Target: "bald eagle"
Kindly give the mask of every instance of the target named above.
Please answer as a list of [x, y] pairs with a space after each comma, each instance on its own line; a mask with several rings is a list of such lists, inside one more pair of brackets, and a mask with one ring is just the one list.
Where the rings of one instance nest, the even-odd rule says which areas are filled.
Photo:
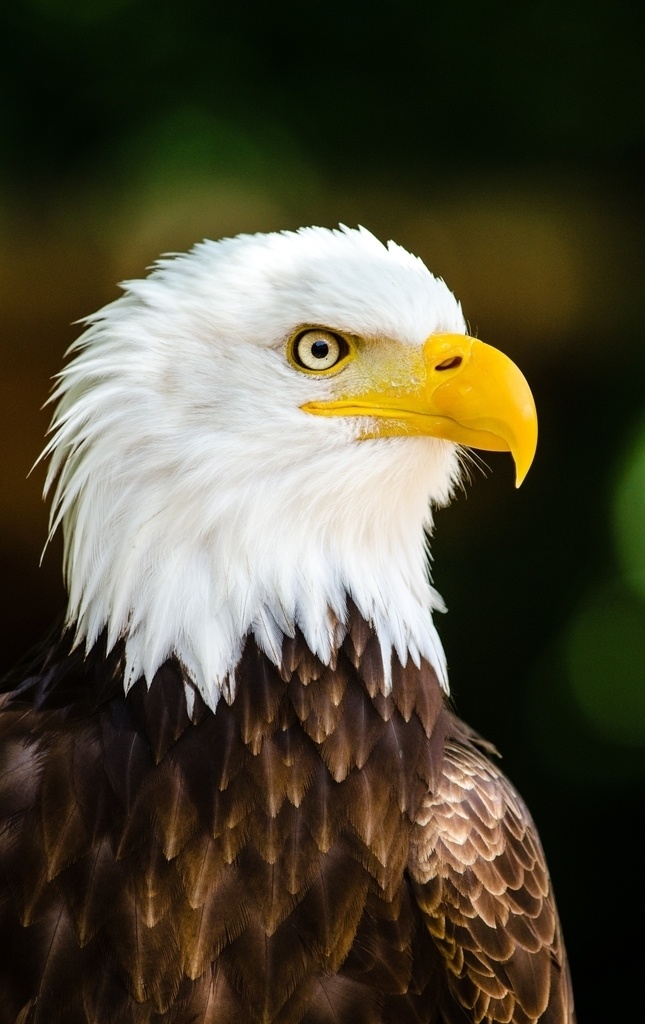
[[160, 259], [147, 279], [127, 282], [122, 296], [89, 318], [55, 387], [46, 489], [53, 491], [51, 531], [62, 525], [68, 604], [63, 626], [4, 684], [0, 701], [0, 1023], [5, 1024], [493, 1024], [570, 1024], [575, 1020], [569, 973], [552, 887], [536, 829], [521, 798], [498, 768], [492, 748], [456, 716], [450, 704], [445, 659], [432, 616], [443, 604], [428, 579], [427, 548], [434, 507], [446, 504], [459, 483], [468, 447], [511, 451], [520, 483], [534, 456], [537, 433], [534, 403], [524, 376], [506, 356], [468, 335], [460, 306], [446, 285], [397, 244], [382, 245], [369, 231], [342, 227], [246, 236], [199, 244], [188, 254]]

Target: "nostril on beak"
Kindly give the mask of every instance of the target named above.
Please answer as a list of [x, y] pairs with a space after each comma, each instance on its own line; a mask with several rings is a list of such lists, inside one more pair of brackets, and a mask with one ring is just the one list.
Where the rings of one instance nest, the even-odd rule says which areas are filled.
[[435, 366], [435, 370], [442, 371], [451, 369], [456, 368], [461, 365], [462, 361], [463, 361], [461, 356], [453, 356], [455, 357], [450, 357], [444, 360]]

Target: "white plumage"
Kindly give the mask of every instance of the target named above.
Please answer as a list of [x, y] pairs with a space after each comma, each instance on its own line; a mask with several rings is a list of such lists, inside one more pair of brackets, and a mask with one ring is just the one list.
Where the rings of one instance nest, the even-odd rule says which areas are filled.
[[398, 244], [383, 245], [366, 230], [308, 228], [295, 233], [248, 236], [197, 245], [188, 255], [160, 260], [150, 278], [124, 284], [125, 295], [87, 320], [88, 328], [70, 350], [74, 358], [61, 375], [52, 400], [59, 401], [46, 454], [51, 456], [46, 488], [57, 478], [50, 528], [65, 523], [65, 576], [69, 589], [68, 623], [76, 623], [78, 641], [90, 648], [106, 626], [110, 645], [126, 636], [127, 679], [152, 678], [158, 666], [175, 653], [213, 709], [236, 663], [248, 631], [278, 664], [282, 638], [300, 627], [310, 648], [326, 663], [331, 655], [330, 615], [342, 624], [348, 593], [366, 620], [374, 622], [385, 654], [393, 648], [401, 660], [427, 658], [446, 684], [445, 659], [431, 616], [443, 604], [428, 582], [424, 539], [432, 523], [430, 506], [447, 502], [460, 473], [456, 445], [431, 437], [355, 442], [365, 425], [359, 418], [320, 419], [301, 410], [304, 403], [333, 395], [334, 380], [299, 373], [286, 359], [285, 342], [300, 325], [324, 325], [368, 340], [418, 348], [434, 332], [466, 332], [461, 308], [447, 286]]

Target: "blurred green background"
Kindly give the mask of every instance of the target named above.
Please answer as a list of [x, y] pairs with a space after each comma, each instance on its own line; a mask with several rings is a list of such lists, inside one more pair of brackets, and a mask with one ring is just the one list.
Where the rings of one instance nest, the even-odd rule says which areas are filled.
[[511, 460], [492, 454], [466, 494], [437, 516], [433, 573], [451, 611], [439, 621], [459, 712], [502, 749], [505, 769], [529, 801], [546, 846], [569, 948], [581, 1024], [634, 1020], [640, 1016], [643, 898], [641, 820], [645, 806], [645, 401], [644, 296], [645, 41], [643, 4], [624, 0], [500, 0], [496, 2], [407, 0], [218, 3], [211, 0], [12, 0], [0, 14], [0, 494], [2, 630], [0, 667], [7, 667], [46, 627], [63, 603], [58, 539], [37, 566], [46, 533], [42, 466], [25, 478], [42, 445], [49, 413], [40, 410], [65, 349], [79, 331], [71, 323], [118, 295], [117, 281], [142, 274], [160, 252], [181, 250], [203, 237], [312, 224], [360, 223], [418, 253], [458, 293], [473, 332], [508, 352], [523, 368], [535, 393], [542, 432], [535, 464], [520, 492], [513, 491]]

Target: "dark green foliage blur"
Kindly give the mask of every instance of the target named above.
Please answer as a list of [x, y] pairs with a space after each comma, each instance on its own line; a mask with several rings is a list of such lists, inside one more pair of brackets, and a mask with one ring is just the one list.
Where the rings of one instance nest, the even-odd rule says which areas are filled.
[[581, 1024], [640, 1020], [642, 885], [641, 817], [645, 804], [645, 280], [645, 5], [635, 0], [449, 0], [359, 0], [314, 4], [260, 0], [225, 4], [208, 0], [11, 0], [0, 12], [0, 568], [3, 628], [0, 640], [0, 671], [34, 642], [64, 605], [58, 537], [38, 565], [47, 530], [42, 466], [26, 477], [41, 448], [49, 413], [39, 411], [80, 318], [116, 296], [118, 280], [143, 274], [161, 251], [178, 251], [207, 235], [357, 222], [416, 251], [461, 299], [472, 331], [517, 359], [534, 391], [541, 425], [537, 459], [520, 492], [513, 491], [510, 460], [492, 454], [451, 508], [437, 512], [431, 573], [450, 610], [440, 621], [457, 711], [501, 749], [504, 768], [526, 797], [547, 848], [572, 964]]
[[645, 138], [642, 9], [637, 0], [545, 0], [538, 2], [454, 0], [450, 3], [379, 0], [314, 4], [268, 0], [233, 4], [192, 0], [176, 3], [153, 0], [18, 0], [3, 6], [0, 52], [3, 140], [1, 166], [10, 181], [35, 184], [91, 173], [118, 163], [131, 138], [174, 110], [194, 107], [246, 127], [271, 147], [271, 127], [287, 129], [300, 148], [324, 171], [358, 176], [366, 165], [382, 175], [460, 168], [465, 160], [496, 165], [501, 161], [589, 160], [611, 165], [642, 155]]

